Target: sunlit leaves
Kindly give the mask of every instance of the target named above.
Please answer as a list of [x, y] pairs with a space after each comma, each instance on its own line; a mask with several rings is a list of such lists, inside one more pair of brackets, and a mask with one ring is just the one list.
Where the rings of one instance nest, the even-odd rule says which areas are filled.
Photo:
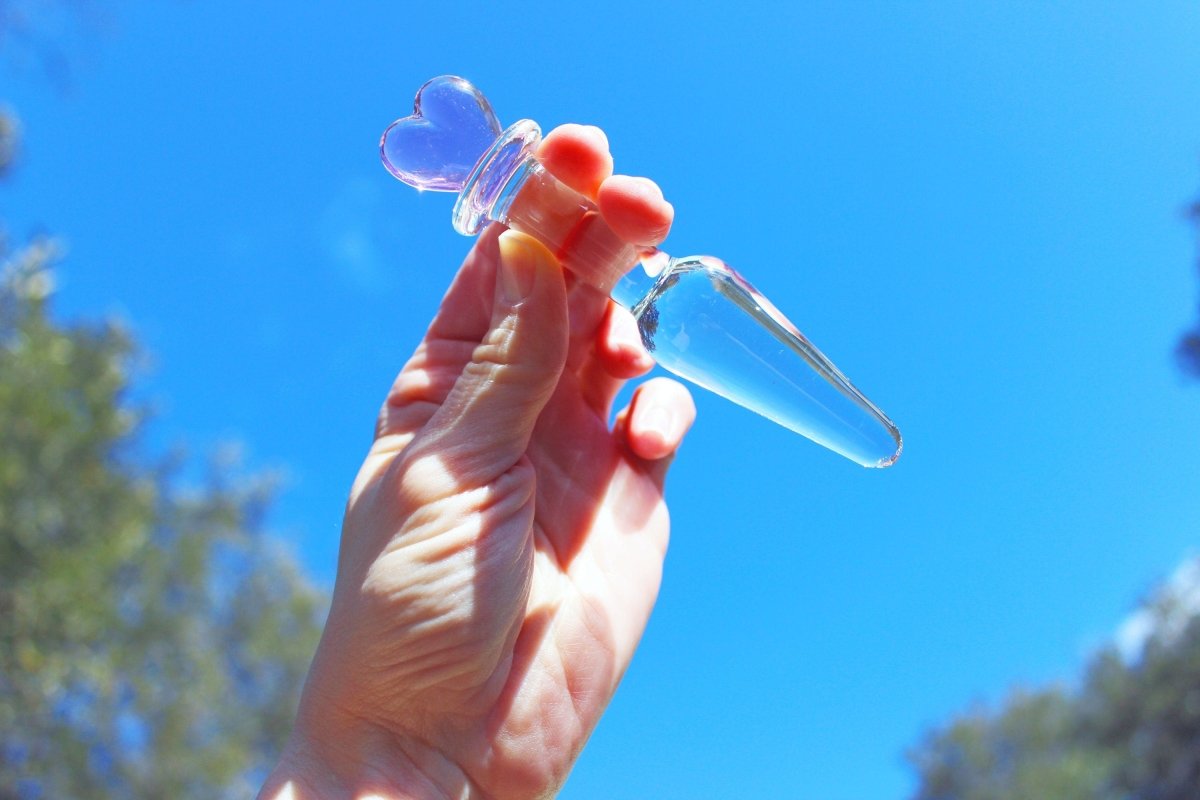
[[1013, 694], [999, 711], [974, 710], [930, 733], [908, 756], [920, 777], [916, 800], [1023, 800], [1029, 798], [1096, 800], [1194, 800], [1200, 781], [1200, 619], [1193, 608], [1181, 614], [1176, 591], [1163, 591], [1146, 606], [1150, 630], [1136, 652], [1123, 654], [1111, 647], [1094, 656], [1077, 688], [1057, 687]]
[[271, 495], [271, 482], [215, 461], [202, 479], [183, 480], [187, 464], [148, 459], [138, 439], [145, 415], [128, 401], [136, 349], [129, 333], [116, 324], [64, 325], [51, 315], [53, 240], [42, 240], [0, 255], [0, 586], [0, 797], [243, 797], [249, 795], [286, 737], [300, 683], [315, 643], [324, 599], [260, 529]]

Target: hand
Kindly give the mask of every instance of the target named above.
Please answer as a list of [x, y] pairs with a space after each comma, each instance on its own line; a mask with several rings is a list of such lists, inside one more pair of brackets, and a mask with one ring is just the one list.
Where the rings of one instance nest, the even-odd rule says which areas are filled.
[[[459, 272], [419, 348], [397, 378], [384, 405], [373, 446], [353, 487], [345, 518], [336, 586], [328, 622], [307, 682], [292, 738], [262, 797], [529, 798], [550, 796], [561, 786], [627, 668], [657, 595], [669, 533], [663, 486], [668, 465], [696, 413], [686, 389], [671, 380], [655, 379], [640, 387], [610, 430], [610, 406], [623, 383], [653, 367], [629, 315], [597, 292], [564, 274], [552, 254], [532, 238], [494, 226], [481, 236]], [[650, 245], [665, 237], [673, 212], [653, 182], [614, 175], [605, 137], [598, 129], [566, 125], [545, 138], [538, 158], [560, 180], [596, 200], [607, 222], [628, 242]]]

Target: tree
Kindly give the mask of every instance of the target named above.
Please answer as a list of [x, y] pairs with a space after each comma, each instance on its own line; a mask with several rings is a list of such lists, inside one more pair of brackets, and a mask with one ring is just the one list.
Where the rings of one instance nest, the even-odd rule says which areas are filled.
[[278, 752], [290, 727], [298, 690], [315, 644], [325, 599], [263, 533], [263, 519], [272, 494], [269, 480], [241, 477], [228, 463], [214, 459], [197, 489], [183, 481], [183, 461], [150, 462], [139, 443], [147, 417], [128, 400], [137, 349], [129, 333], [116, 323], [60, 325], [50, 313], [56, 244], [47, 238], [0, 249], [0, 798], [212, 798], [249, 796]]
[[1092, 663], [1080, 702], [1082, 736], [1095, 745], [1120, 754], [1113, 764], [1112, 785], [1124, 793], [1118, 796], [1135, 800], [1191, 800], [1200, 792], [1200, 618], [1192, 607], [1182, 615], [1169, 591], [1154, 603], [1155, 627], [1135, 661], [1126, 664], [1114, 651], [1105, 652]]
[[[1200, 379], [1200, 320], [1190, 331], [1182, 335], [1176, 349], [1176, 353], [1181, 369], [1194, 378]], [[1187, 213], [1190, 220], [1195, 226], [1198, 234], [1200, 234], [1200, 199], [1190, 206]], [[1196, 264], [1200, 274], [1200, 258], [1198, 258]]]
[[[1026, 798], [1054, 798], [1058, 800], [1194, 800], [1200, 796], [1200, 558], [1186, 562], [1132, 618], [1139, 632], [1136, 652], [1121, 653], [1114, 647], [1106, 648], [1091, 659], [1079, 688], [1052, 687], [1034, 692], [1015, 692], [997, 713], [978, 707], [931, 731], [907, 755], [919, 778], [914, 800], [1022, 800]], [[1175, 350], [1182, 372], [1200, 379], [1200, 323], [1182, 336]], [[1200, 204], [1199, 200], [1188, 209], [1188, 217], [1200, 233]]]
[[1051, 689], [1038, 692], [1013, 694], [1003, 712], [994, 716], [980, 708], [959, 718], [944, 729], [932, 734], [908, 756], [918, 771], [921, 783], [916, 800], [1028, 800], [1032, 798], [1053, 798], [1057, 800], [1097, 800], [1111, 796], [1103, 791], [1111, 772], [1107, 753], [1078, 741], [1078, 711], [1072, 698], [1060, 689]]
[[[113, 321], [90, 325], [59, 323], [50, 310], [58, 246], [46, 236], [10, 248], [0, 223], [0, 798], [246, 797], [254, 791], [278, 753], [290, 727], [301, 681], [315, 646], [325, 599], [263, 531], [273, 487], [267, 478], [242, 475], [229, 460], [213, 459], [197, 488], [185, 481], [186, 459], [149, 459], [139, 441], [148, 416], [128, 401], [138, 350], [130, 334]], [[61, 88], [68, 83], [68, 51], [103, 26], [106, 5], [89, 0], [0, 0], [0, 53], [4, 66], [37, 73]], [[19, 148], [20, 124], [0, 103], [0, 178], [11, 168]]]
[[19, 136], [19, 130], [15, 118], [0, 108], [0, 177], [4, 176], [15, 157]]
[[1091, 660], [1078, 689], [1055, 688], [1013, 695], [998, 713], [975, 710], [928, 734], [908, 756], [920, 780], [915, 800], [1017, 800], [1025, 798], [1054, 798], [1058, 800], [1195, 800], [1200, 790], [1200, 615], [1200, 561], [1189, 562], [1138, 613], [1145, 633], [1134, 652], [1123, 653], [1109, 646]]

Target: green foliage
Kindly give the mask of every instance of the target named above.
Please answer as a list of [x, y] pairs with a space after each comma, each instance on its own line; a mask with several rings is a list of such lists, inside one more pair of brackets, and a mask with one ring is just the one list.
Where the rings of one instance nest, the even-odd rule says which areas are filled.
[[[1195, 800], [1200, 794], [1200, 621], [1193, 603], [1199, 586], [1167, 586], [1143, 610], [1149, 633], [1137, 653], [1123, 657], [1111, 647], [1094, 656], [1077, 691], [1052, 688], [1037, 692], [1014, 694], [998, 713], [975, 710], [930, 733], [908, 756], [920, 779], [915, 800], [1022, 800], [1026, 798], [1053, 798], [1057, 800]], [[1200, 567], [1179, 573], [1200, 577]]]
[[[1183, 372], [1195, 378], [1200, 379], [1200, 321], [1194, 328], [1182, 335], [1176, 349], [1177, 358]], [[1187, 212], [1189, 217], [1200, 233], [1200, 200], [1191, 205]], [[1200, 271], [1200, 258], [1197, 262], [1198, 271]]]
[[[1138, 614], [1148, 633], [1136, 654], [1123, 657], [1110, 647], [1093, 657], [1078, 691], [1056, 688], [1013, 694], [998, 712], [977, 708], [932, 731], [907, 756], [919, 779], [914, 800], [1024, 800], [1031, 798], [1061, 800], [1195, 800], [1200, 797], [1200, 559], [1186, 564]], [[1181, 337], [1176, 352], [1182, 372], [1200, 379], [1200, 330], [1199, 326]], [[1200, 204], [1191, 205], [1187, 214], [1200, 232]]]
[[1182, 629], [1160, 625], [1148, 640], [1138, 661], [1127, 666], [1113, 653], [1103, 654], [1092, 666], [1080, 703], [1089, 735], [1098, 745], [1120, 751], [1122, 757], [1115, 766], [1113, 781], [1132, 800], [1160, 800], [1195, 799], [1200, 791], [1200, 618], [1192, 617]]
[[1027, 800], [1031, 798], [1053, 798], [1057, 800], [1096, 800], [1115, 796], [1104, 792], [1111, 771], [1110, 754], [1081, 740], [1078, 713], [1071, 698], [1060, 690], [1052, 689], [1040, 692], [1014, 694], [1001, 714], [993, 716], [980, 708], [951, 723], [946, 729], [933, 733], [909, 757], [921, 776], [917, 800]]
[[0, 798], [208, 798], [249, 796], [287, 736], [300, 683], [316, 641], [324, 599], [261, 532], [263, 514], [271, 495], [268, 481], [239, 479], [227, 463], [213, 462], [199, 489], [183, 487], [178, 466], [148, 465], [137, 444], [143, 417], [127, 399], [134, 348], [130, 335], [115, 324], [64, 326], [49, 315], [54, 242], [42, 239], [9, 254], [0, 249], [0, 603]]
[[16, 118], [0, 108], [0, 176], [4, 175], [10, 167], [14, 159], [19, 141], [19, 128]]

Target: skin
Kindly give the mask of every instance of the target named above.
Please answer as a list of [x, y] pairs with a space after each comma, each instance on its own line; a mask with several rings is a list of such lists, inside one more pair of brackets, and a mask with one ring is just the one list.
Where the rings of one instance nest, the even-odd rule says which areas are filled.
[[[628, 313], [563, 272], [553, 255], [532, 238], [494, 226], [479, 238], [447, 293], [423, 340], [397, 378], [382, 409], [373, 444], [353, 487], [345, 518], [334, 598], [326, 627], [308, 677], [292, 738], [259, 798], [465, 798], [499, 800], [550, 797], [560, 788], [628, 666], [657, 596], [670, 527], [662, 488], [670, 461], [695, 417], [691, 397], [679, 383], [657, 378], [641, 386], [610, 428], [612, 401], [624, 383], [653, 367]], [[538, 157], [556, 177], [596, 201], [606, 221], [626, 242], [656, 245], [668, 232], [673, 212], [656, 185], [645, 179], [613, 175], [607, 140], [597, 128], [569, 124], [549, 134]]]

